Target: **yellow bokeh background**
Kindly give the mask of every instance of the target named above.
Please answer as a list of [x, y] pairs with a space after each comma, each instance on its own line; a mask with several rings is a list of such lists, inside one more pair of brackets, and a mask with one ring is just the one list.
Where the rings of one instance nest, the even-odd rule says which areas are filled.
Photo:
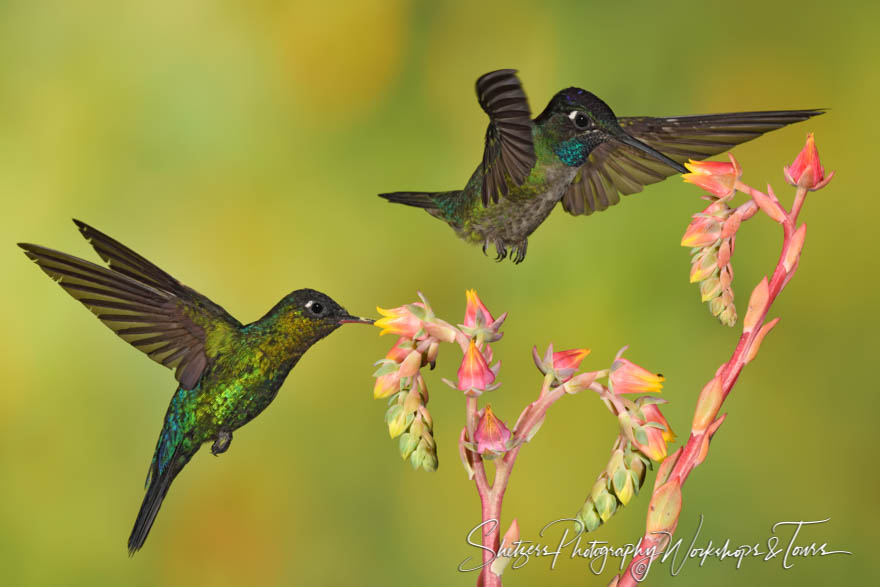
[[[96, 260], [69, 219], [78, 217], [124, 242], [246, 322], [256, 319], [288, 291], [305, 286], [325, 291], [356, 314], [409, 302], [422, 289], [442, 317], [460, 320], [466, 288], [476, 288], [493, 312], [509, 311], [505, 338], [495, 348], [504, 365], [491, 403], [509, 423], [538, 392], [530, 348], [591, 346], [586, 368], [602, 369], [625, 343], [633, 360], [666, 375], [666, 415], [681, 437], [686, 437], [697, 392], [734, 347], [737, 333], [714, 322], [687, 279], [689, 255], [678, 243], [690, 216], [703, 207], [697, 190], [673, 178], [596, 217], [574, 218], [557, 212], [532, 236], [525, 264], [496, 264], [422, 212], [382, 202], [379, 191], [459, 189], [480, 159], [486, 120], [473, 95], [474, 79], [493, 68], [517, 67], [535, 113], [562, 87], [580, 85], [605, 98], [619, 115], [671, 115], [742, 110], [827, 107], [830, 113], [735, 149], [750, 184], [773, 183], [782, 198], [792, 197], [780, 173], [813, 131], [826, 168], [838, 171], [829, 188], [809, 196], [803, 216], [810, 228], [799, 272], [771, 311], [782, 318], [724, 406], [729, 415], [708, 456], [686, 485], [679, 534], [687, 543], [704, 514], [700, 542], [765, 543], [776, 521], [831, 519], [800, 538], [855, 554], [803, 559], [785, 571], [780, 561], [691, 562], [674, 578], [665, 564], [651, 572], [655, 585], [873, 583], [880, 575], [871, 560], [878, 547], [876, 384], [877, 250], [873, 222], [880, 213], [875, 180], [880, 51], [875, 32], [880, 6], [853, 2], [624, 3], [548, 2], [379, 2], [64, 2], [0, 2], [0, 260], [4, 274], [0, 312], [0, 567], [4, 585], [450, 585], [476, 582], [455, 568], [475, 551], [464, 538], [479, 519], [478, 498], [459, 465], [456, 444], [463, 421], [463, 399], [438, 380], [455, 374], [457, 351], [445, 348], [429, 383], [441, 468], [431, 475], [403, 464], [383, 424], [384, 404], [371, 398], [371, 365], [394, 341], [372, 329], [348, 326], [313, 348], [293, 371], [271, 409], [237, 433], [229, 451], [216, 460], [203, 450], [175, 482], [143, 551], [130, 560], [124, 546], [142, 497], [142, 482], [174, 383], [171, 374], [122, 343], [27, 260], [14, 243], [27, 240]], [[576, 512], [606, 460], [616, 425], [594, 397], [581, 395], [554, 406], [540, 433], [521, 453], [504, 503], [504, 525], [517, 516], [524, 538], [537, 541], [543, 524]], [[743, 226], [733, 261], [740, 312], [751, 288], [776, 262], [780, 231], [764, 218]], [[585, 561], [561, 557], [554, 570], [542, 559], [504, 575], [508, 585], [605, 585], [614, 571], [595, 577]], [[617, 545], [633, 541], [643, 532], [647, 499], [642, 495], [594, 536]]]

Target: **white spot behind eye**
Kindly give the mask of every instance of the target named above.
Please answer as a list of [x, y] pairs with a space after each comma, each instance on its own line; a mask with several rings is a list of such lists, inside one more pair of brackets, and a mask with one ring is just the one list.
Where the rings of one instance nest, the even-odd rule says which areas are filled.
[[568, 116], [573, 122], [575, 118], [575, 117], [581, 112], [577, 110], [572, 110]]
[[310, 300], [306, 302], [305, 307], [307, 308], [311, 308], [311, 307], [314, 303], [314, 301], [312, 300]]

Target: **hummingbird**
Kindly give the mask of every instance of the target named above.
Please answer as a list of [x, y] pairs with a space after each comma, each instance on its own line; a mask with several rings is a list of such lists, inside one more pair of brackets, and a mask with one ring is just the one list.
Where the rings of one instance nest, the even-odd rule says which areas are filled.
[[374, 320], [353, 316], [327, 295], [311, 289], [299, 289], [284, 297], [260, 319], [245, 326], [210, 299], [183, 284], [129, 248], [83, 222], [73, 220], [108, 267], [39, 245], [19, 243], [25, 254], [66, 291], [84, 305], [121, 338], [157, 362], [173, 370], [178, 385], [166, 413], [145, 484], [147, 490], [128, 541], [129, 556], [141, 549], [173, 480], [205, 442], [212, 442], [211, 453], [216, 456], [228, 450], [234, 431], [260, 414], [274, 399], [291, 370], [310, 347], [346, 323], [372, 324]]
[[498, 262], [510, 255], [515, 264], [524, 261], [529, 237], [561, 200], [563, 209], [573, 215], [589, 215], [618, 203], [621, 196], [640, 192], [644, 186], [660, 181], [676, 173], [688, 173], [682, 164], [689, 159], [701, 160], [789, 124], [822, 114], [823, 110], [781, 110], [670, 117], [617, 117], [607, 104], [591, 92], [573, 86], [557, 92], [537, 118], [532, 119], [528, 100], [514, 69], [502, 69], [480, 76], [475, 85], [479, 103], [490, 119], [486, 133], [483, 159], [462, 190], [435, 192], [399, 192], [378, 194], [391, 202], [421, 208], [450, 225], [462, 240], [481, 245], [484, 253], [493, 244]]

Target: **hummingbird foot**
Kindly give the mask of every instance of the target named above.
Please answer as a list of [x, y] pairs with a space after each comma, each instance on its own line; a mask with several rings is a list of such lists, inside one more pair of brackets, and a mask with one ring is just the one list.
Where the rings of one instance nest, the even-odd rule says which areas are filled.
[[497, 240], [493, 243], [496, 249], [496, 253], [495, 261], [499, 262], [503, 260], [507, 257], [508, 253], [507, 247], [502, 240]]
[[211, 451], [214, 456], [218, 456], [226, 451], [231, 443], [232, 439], [232, 432], [220, 431], [218, 434], [216, 439], [211, 448]]
[[[508, 246], [503, 240], [499, 239], [491, 241], [487, 239], [483, 243], [482, 250], [485, 255], [490, 244], [494, 245], [496, 252], [495, 262], [500, 262], [508, 257]], [[511, 245], [510, 253], [512, 261], [516, 264], [521, 263], [525, 258], [527, 249], [528, 241], [525, 239], [517, 243]]]
[[[524, 239], [519, 242], [511, 245], [510, 252], [510, 260], [519, 265], [526, 257], [526, 251], [529, 247], [529, 243], [528, 239]], [[507, 245], [503, 240], [499, 239], [490, 242], [488, 239], [483, 242], [483, 254], [485, 255], [490, 244], [495, 245], [495, 260], [500, 262], [507, 258], [508, 252]]]
[[514, 264], [518, 264], [522, 262], [526, 255], [527, 247], [528, 243], [527, 239], [525, 239], [513, 247], [513, 251], [512, 258]]

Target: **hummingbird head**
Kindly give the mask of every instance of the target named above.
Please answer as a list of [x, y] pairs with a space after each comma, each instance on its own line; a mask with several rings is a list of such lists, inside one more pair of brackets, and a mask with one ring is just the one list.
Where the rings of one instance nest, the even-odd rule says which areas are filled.
[[372, 324], [373, 320], [352, 315], [330, 297], [323, 293], [312, 289], [301, 289], [293, 292], [283, 298], [267, 315], [275, 315], [278, 320], [285, 323], [289, 323], [294, 330], [306, 332], [318, 338], [326, 336], [343, 324], [350, 323]]
[[681, 165], [644, 143], [627, 134], [620, 125], [616, 116], [609, 106], [594, 94], [579, 88], [572, 87], [560, 91], [551, 100], [543, 112], [534, 121], [550, 139], [553, 150], [565, 165], [576, 167], [584, 164], [592, 150], [604, 143], [614, 142], [632, 147], [684, 173], [688, 171]]

